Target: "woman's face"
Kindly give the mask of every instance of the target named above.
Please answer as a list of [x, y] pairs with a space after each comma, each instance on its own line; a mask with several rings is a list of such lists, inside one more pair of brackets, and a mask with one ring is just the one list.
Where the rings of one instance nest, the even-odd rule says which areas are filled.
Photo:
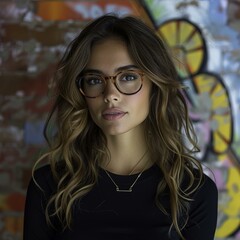
[[[146, 76], [143, 76], [143, 84], [141, 90], [135, 94], [131, 95], [126, 95], [119, 92], [111, 80], [107, 78], [107, 84], [105, 89], [102, 94], [95, 98], [86, 98], [87, 105], [91, 116], [93, 120], [102, 130], [106, 136], [111, 135], [118, 135], [143, 130], [143, 123], [149, 112], [149, 101], [151, 89], [151, 83]], [[102, 74], [105, 76], [114, 76], [123, 69], [132, 70], [137, 70], [137, 68], [130, 57], [125, 44], [123, 41], [117, 38], [109, 38], [94, 45], [92, 49], [90, 59], [84, 71], [85, 72], [97, 72]]]

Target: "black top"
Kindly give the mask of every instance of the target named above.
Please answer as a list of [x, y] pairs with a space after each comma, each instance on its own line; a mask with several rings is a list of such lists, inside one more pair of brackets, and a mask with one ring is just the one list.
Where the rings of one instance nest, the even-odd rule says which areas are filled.
[[[35, 178], [40, 186], [44, 189], [45, 194], [37, 187], [33, 180], [31, 180], [28, 188], [26, 201], [24, 223], [24, 235], [23, 240], [93, 240], [97, 239], [112, 240], [163, 240], [170, 239], [179, 240], [180, 238], [173, 229], [169, 237], [169, 228], [171, 224], [171, 219], [156, 207], [155, 202], [156, 187], [162, 175], [158, 167], [155, 165], [143, 172], [143, 173], [134, 186], [132, 192], [117, 192], [116, 188], [104, 170], [100, 168], [99, 173], [99, 183], [80, 201], [74, 205], [73, 218], [73, 225], [71, 230], [54, 229], [46, 224], [44, 212], [46, 201], [49, 197], [56, 189], [49, 166], [45, 166], [37, 170], [35, 174]], [[213, 240], [216, 226], [217, 216], [217, 189], [215, 184], [209, 177], [205, 176], [205, 180], [203, 184], [193, 196], [194, 201], [191, 202], [188, 222], [182, 233], [187, 240]], [[128, 189], [130, 185], [134, 182], [138, 174], [125, 176], [109, 173], [116, 183], [123, 189]], [[160, 200], [167, 210], [170, 210], [168, 194], [166, 193], [161, 195]]]

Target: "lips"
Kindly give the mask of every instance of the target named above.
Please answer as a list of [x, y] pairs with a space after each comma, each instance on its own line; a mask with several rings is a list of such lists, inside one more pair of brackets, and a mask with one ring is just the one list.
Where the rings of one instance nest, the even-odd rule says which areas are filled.
[[103, 111], [102, 115], [104, 119], [110, 121], [117, 120], [123, 117], [123, 116], [127, 113], [123, 111], [115, 108], [110, 108], [112, 109], [108, 109], [104, 111]]

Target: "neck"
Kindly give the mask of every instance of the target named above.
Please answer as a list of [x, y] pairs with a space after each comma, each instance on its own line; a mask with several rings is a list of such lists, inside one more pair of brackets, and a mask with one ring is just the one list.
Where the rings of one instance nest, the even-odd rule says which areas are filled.
[[140, 172], [145, 168], [152, 164], [149, 160], [149, 155], [147, 145], [145, 139], [144, 134], [138, 134], [138, 136], [130, 135], [132, 136], [127, 136], [127, 134], [115, 136], [107, 136], [108, 146], [111, 158], [110, 162], [103, 164], [103, 168], [113, 173], [126, 175], [133, 174]]

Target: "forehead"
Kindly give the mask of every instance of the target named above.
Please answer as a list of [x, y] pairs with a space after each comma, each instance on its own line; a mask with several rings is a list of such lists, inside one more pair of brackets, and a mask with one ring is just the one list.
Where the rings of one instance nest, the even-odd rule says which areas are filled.
[[127, 46], [125, 42], [119, 38], [107, 38], [109, 39], [102, 40], [98, 42], [97, 42], [92, 46], [90, 58], [87, 64], [86, 69], [95, 69], [105, 73], [113, 73], [117, 71], [118, 71], [119, 67], [125, 66], [128, 65], [134, 65], [134, 63], [128, 51]]

